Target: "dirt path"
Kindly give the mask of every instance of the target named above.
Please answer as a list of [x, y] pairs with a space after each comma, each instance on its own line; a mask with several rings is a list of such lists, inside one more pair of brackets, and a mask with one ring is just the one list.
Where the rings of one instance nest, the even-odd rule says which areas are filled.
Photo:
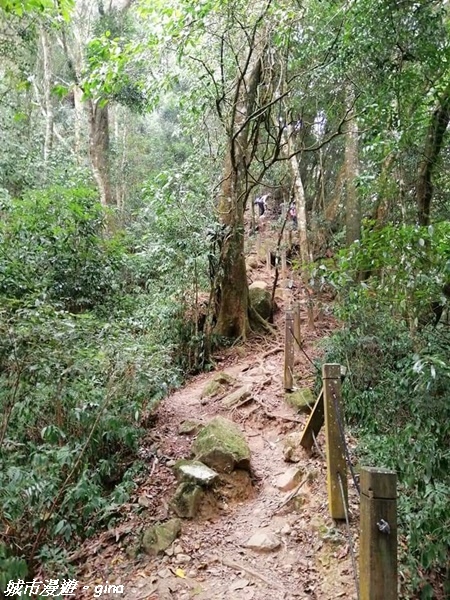
[[[301, 431], [307, 416], [297, 415], [285, 402], [282, 378], [283, 366], [282, 337], [280, 332], [275, 339], [253, 340], [243, 347], [232, 349], [217, 357], [217, 368], [233, 376], [241, 385], [251, 385], [253, 400], [233, 410], [225, 410], [219, 397], [202, 399], [202, 390], [215, 373], [201, 374], [161, 403], [153, 426], [141, 451], [149, 470], [140, 479], [138, 488], [129, 505], [123, 508], [123, 524], [86, 545], [82, 550], [83, 560], [77, 580], [92, 587], [82, 598], [93, 598], [92, 586], [106, 584], [123, 585], [124, 594], [102, 593], [101, 598], [126, 598], [130, 600], [223, 600], [286, 600], [295, 598], [317, 600], [354, 599], [356, 595], [345, 524], [335, 524], [328, 515], [324, 456], [317, 450], [311, 457], [300, 451], [296, 465], [302, 472], [301, 487], [288, 503], [289, 492], [282, 492], [277, 485], [278, 479], [293, 465], [285, 461], [286, 439]], [[136, 544], [146, 527], [172, 516], [168, 504], [175, 487], [175, 480], [170, 467], [176, 459], [189, 456], [192, 437], [177, 433], [183, 420], [195, 418], [205, 422], [218, 413], [232, 420], [245, 432], [252, 456], [253, 484], [224, 490], [217, 506], [196, 520], [184, 520], [181, 535], [164, 554], [154, 558], [135, 553]], [[312, 387], [316, 374], [311, 360], [318, 357], [317, 341], [326, 336], [335, 326], [331, 318], [322, 313], [313, 331], [304, 330], [304, 352], [297, 356], [295, 369], [297, 382], [302, 387]], [[261, 530], [275, 534], [281, 543], [278, 549], [268, 552], [255, 551], [244, 546], [252, 534]], [[350, 505], [357, 517], [357, 499], [350, 490]], [[262, 267], [253, 274], [253, 279], [265, 277]], [[277, 319], [282, 323], [284, 311], [279, 311]], [[317, 445], [324, 447], [321, 435]], [[356, 523], [351, 527], [356, 538]], [[303, 298], [296, 289], [297, 299]]]

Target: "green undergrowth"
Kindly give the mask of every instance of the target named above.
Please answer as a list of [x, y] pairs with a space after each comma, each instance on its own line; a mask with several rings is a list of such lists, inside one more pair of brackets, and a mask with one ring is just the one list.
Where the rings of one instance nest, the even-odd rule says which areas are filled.
[[438, 598], [450, 593], [448, 563], [450, 547], [450, 365], [450, 328], [444, 321], [434, 326], [428, 314], [433, 299], [441, 300], [440, 287], [448, 272], [449, 232], [447, 225], [437, 229], [405, 228], [368, 233], [362, 242], [342, 255], [336, 264], [318, 270], [338, 291], [337, 314], [345, 326], [326, 341], [326, 361], [342, 363], [349, 369], [343, 392], [347, 422], [354, 430], [359, 441], [357, 451], [359, 464], [395, 469], [398, 475], [399, 565], [402, 598]]
[[163, 262], [164, 272], [157, 272], [157, 234], [147, 247], [122, 233], [106, 234], [104, 213], [90, 189], [55, 189], [30, 193], [18, 200], [4, 200], [1, 207], [0, 246], [0, 590], [4, 590], [7, 582], [32, 573], [39, 563], [61, 574], [67, 572], [66, 552], [100, 528], [109, 526], [122, 515], [120, 508], [133, 491], [135, 470], [146, 467], [138, 459], [139, 439], [152, 422], [152, 413], [159, 400], [181, 383], [186, 373], [195, 368], [201, 342], [192, 341], [195, 326], [186, 321], [186, 300], [191, 291], [182, 284], [190, 279], [182, 264], [175, 289], [166, 282], [173, 279], [167, 259]]

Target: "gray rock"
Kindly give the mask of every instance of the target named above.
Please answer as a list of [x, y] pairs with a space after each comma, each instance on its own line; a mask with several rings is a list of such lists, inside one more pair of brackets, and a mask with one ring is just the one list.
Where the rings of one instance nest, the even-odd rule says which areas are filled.
[[250, 538], [244, 545], [244, 547], [254, 550], [262, 552], [270, 552], [276, 550], [281, 546], [281, 542], [279, 538], [273, 533], [269, 531], [261, 530], [261, 531], [254, 533]]
[[175, 518], [163, 523], [157, 524], [147, 529], [144, 533], [142, 543], [142, 547], [147, 554], [151, 556], [155, 556], [167, 549], [181, 532], [181, 520]]
[[182, 459], [176, 462], [173, 469], [177, 478], [180, 482], [188, 482], [202, 486], [207, 486], [213, 483], [218, 477], [218, 473], [201, 462], [199, 461]]
[[282, 491], [287, 492], [292, 490], [300, 483], [303, 476], [303, 470], [299, 468], [295, 467], [291, 467], [284, 473], [277, 478], [275, 486]]

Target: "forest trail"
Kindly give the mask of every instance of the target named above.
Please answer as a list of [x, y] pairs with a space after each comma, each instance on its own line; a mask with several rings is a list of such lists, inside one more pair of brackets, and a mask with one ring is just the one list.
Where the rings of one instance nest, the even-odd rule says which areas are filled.
[[[138, 488], [127, 506], [123, 507], [121, 524], [87, 543], [77, 552], [79, 585], [91, 585], [84, 598], [92, 598], [92, 586], [106, 584], [123, 585], [124, 595], [103, 593], [102, 598], [124, 597], [128, 600], [287, 600], [291, 599], [328, 600], [357, 598], [345, 523], [336, 524], [328, 515], [323, 433], [318, 438], [318, 447], [310, 457], [300, 448], [291, 459], [302, 473], [300, 489], [286, 492], [279, 489], [279, 478], [295, 465], [285, 459], [289, 439], [299, 436], [307, 417], [296, 412], [285, 401], [283, 378], [284, 310], [288, 301], [280, 292], [277, 296], [278, 311], [275, 318], [277, 336], [251, 339], [244, 345], [226, 350], [215, 356], [217, 371], [199, 374], [161, 402], [141, 452], [148, 466], [147, 473], [140, 476]], [[134, 550], [145, 529], [174, 515], [168, 505], [176, 486], [171, 466], [178, 458], [189, 457], [193, 436], [179, 434], [180, 423], [193, 418], [206, 422], [218, 414], [235, 422], [244, 433], [251, 451], [253, 482], [222, 489], [220, 501], [194, 520], [183, 520], [181, 534], [165, 553], [153, 558]], [[315, 330], [302, 326], [303, 352], [296, 354], [295, 377], [298, 387], [313, 387], [317, 369], [311, 361], [321, 356], [318, 342], [337, 326], [327, 311], [327, 298], [321, 298], [321, 309], [316, 309]], [[202, 398], [202, 391], [218, 371], [223, 371], [235, 378], [238, 384], [251, 387], [251, 399], [232, 409], [225, 409], [221, 401], [224, 395]], [[279, 540], [279, 547], [272, 551], [258, 551], [244, 546], [250, 537], [261, 530]], [[274, 280], [262, 261], [257, 259], [250, 273], [251, 280]], [[357, 518], [359, 501], [349, 485], [350, 510]], [[352, 519], [352, 539], [357, 540], [357, 519]], [[298, 286], [292, 289], [296, 300], [305, 300]], [[306, 323], [306, 304], [302, 305], [302, 321]]]

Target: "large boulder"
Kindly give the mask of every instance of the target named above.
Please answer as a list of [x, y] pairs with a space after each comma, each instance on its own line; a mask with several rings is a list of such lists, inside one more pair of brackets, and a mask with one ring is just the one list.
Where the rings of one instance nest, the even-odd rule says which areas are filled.
[[250, 449], [243, 434], [239, 428], [231, 421], [219, 416], [213, 419], [205, 426], [196, 439], [193, 444], [192, 449], [195, 459], [205, 464], [216, 471], [226, 473], [230, 473], [235, 469], [250, 470]]
[[270, 318], [272, 311], [272, 301], [271, 294], [268, 289], [254, 288], [250, 288], [249, 291], [249, 297], [250, 303], [253, 308], [263, 319], [267, 320]]
[[147, 529], [144, 533], [142, 542], [142, 546], [147, 555], [154, 556], [168, 548], [179, 534], [181, 530], [181, 520], [175, 518], [163, 523], [159, 523]]

